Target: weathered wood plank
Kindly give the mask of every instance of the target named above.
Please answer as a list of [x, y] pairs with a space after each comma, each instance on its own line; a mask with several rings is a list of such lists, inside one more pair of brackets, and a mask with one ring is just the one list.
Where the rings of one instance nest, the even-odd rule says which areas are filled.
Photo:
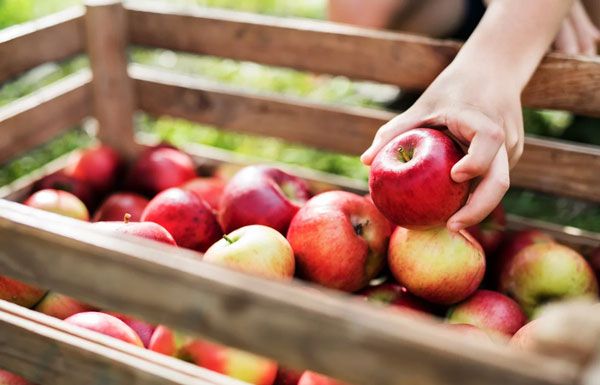
[[[395, 115], [390, 112], [363, 108], [340, 106], [329, 106], [288, 97], [269, 95], [257, 95], [192, 77], [135, 65], [130, 67], [130, 75], [134, 80], [140, 108], [156, 116], [169, 115], [240, 132], [276, 137], [327, 150], [355, 154], [359, 154], [369, 146], [377, 129]], [[510, 175], [513, 185], [551, 193], [596, 201], [600, 201], [600, 179], [596, 176], [600, 167], [600, 149], [590, 146], [578, 145], [527, 137], [524, 155]]]
[[186, 385], [242, 385], [242, 383], [169, 357], [140, 348], [112, 338], [67, 324], [59, 320], [4, 301], [0, 301], [0, 368], [19, 374], [36, 383], [59, 385], [97, 384], [110, 385], [149, 385], [153, 384]]
[[[170, 4], [151, 2], [137, 2], [128, 5], [131, 42], [135, 44], [224, 57], [317, 72], [344, 75], [352, 78], [372, 80], [397, 85], [404, 88], [423, 89], [443, 70], [460, 49], [460, 43], [385, 31], [379, 31], [317, 21], [273, 17], [194, 7], [183, 8]], [[600, 116], [600, 57], [577, 58], [551, 54], [545, 58], [523, 94], [523, 103], [528, 106], [570, 110], [582, 114]]]
[[27, 70], [47, 62], [63, 60], [69, 57], [82, 52], [84, 47], [83, 38], [83, 11], [81, 7], [75, 7], [62, 12], [53, 14], [43, 18], [4, 29], [0, 33], [0, 79], [0, 83]]
[[90, 74], [88, 70], [83, 70], [43, 88], [27, 96], [0, 108], [0, 164], [11, 158], [42, 144], [79, 123], [90, 114]]
[[[270, 281], [232, 271], [198, 261], [197, 253], [124, 236], [116, 237], [98, 233], [91, 225], [0, 200], [0, 273], [48, 287], [98, 305], [132, 313], [149, 320], [210, 337], [227, 344], [275, 358], [290, 366], [310, 368], [351, 382], [381, 385], [425, 383], [432, 384], [573, 384], [577, 375], [578, 366], [563, 361], [514, 351], [507, 347], [464, 340], [428, 320], [396, 315], [332, 291], [320, 290], [299, 282], [285, 283]], [[127, 290], [121, 286], [127, 281]]]

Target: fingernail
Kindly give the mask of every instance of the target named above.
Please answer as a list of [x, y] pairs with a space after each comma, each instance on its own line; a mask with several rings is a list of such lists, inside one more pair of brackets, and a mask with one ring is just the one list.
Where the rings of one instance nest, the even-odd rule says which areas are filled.
[[458, 183], [464, 182], [465, 181], [469, 179], [469, 178], [468, 174], [460, 172], [453, 174], [453, 180]]

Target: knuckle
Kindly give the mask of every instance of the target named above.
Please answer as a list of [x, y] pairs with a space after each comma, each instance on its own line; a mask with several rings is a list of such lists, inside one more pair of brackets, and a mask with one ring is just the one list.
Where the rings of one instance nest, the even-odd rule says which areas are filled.
[[504, 131], [500, 126], [494, 125], [489, 129], [487, 133], [491, 140], [492, 139], [494, 142], [499, 143], [504, 143], [505, 139], [505, 135]]
[[510, 179], [508, 175], [501, 175], [496, 181], [497, 186], [500, 190], [504, 192], [508, 191], [508, 190], [510, 186]]

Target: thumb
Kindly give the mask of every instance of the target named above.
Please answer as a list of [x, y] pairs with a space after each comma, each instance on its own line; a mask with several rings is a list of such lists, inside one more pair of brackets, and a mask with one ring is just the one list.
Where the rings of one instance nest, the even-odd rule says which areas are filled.
[[371, 165], [375, 157], [384, 146], [397, 136], [419, 125], [419, 121], [414, 119], [406, 112], [397, 116], [379, 128], [370, 147], [361, 155], [361, 161], [366, 165]]

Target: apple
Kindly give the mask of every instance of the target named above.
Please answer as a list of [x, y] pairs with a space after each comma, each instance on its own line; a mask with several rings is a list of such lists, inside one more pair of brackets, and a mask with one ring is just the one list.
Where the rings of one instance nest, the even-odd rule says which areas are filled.
[[527, 317], [517, 303], [510, 298], [504, 295], [493, 291], [485, 290], [477, 290], [471, 297], [455, 306], [448, 311], [447, 320], [450, 324], [469, 324], [487, 332], [493, 338], [498, 335], [510, 337], [520, 329], [527, 321]]
[[93, 209], [97, 203], [97, 194], [88, 183], [78, 179], [70, 175], [66, 175], [64, 171], [59, 171], [43, 178], [35, 184], [33, 190], [36, 191], [48, 189], [60, 190], [69, 192], [81, 200], [89, 210]]
[[244, 226], [258, 224], [271, 227], [285, 234], [292, 218], [309, 197], [309, 192], [307, 183], [301, 179], [290, 175], [276, 168], [265, 166], [249, 166], [239, 171], [226, 186], [220, 204], [219, 220], [225, 232], [229, 232]]
[[206, 201], [212, 209], [218, 212], [220, 206], [219, 205], [226, 184], [223, 179], [215, 177], [198, 177], [187, 182], [180, 186], [182, 189], [193, 192], [200, 198]]
[[70, 161], [70, 165], [65, 170], [66, 175], [70, 175], [89, 184], [93, 190], [101, 193], [105, 193], [113, 188], [116, 182], [120, 169], [122, 161], [118, 153], [113, 149], [107, 146], [102, 145], [98, 145], [75, 153]]
[[481, 246], [466, 231], [456, 232], [450, 232], [446, 227], [440, 227], [427, 230], [413, 230], [401, 227], [397, 227], [390, 239], [388, 257], [388, 264], [392, 274], [399, 283], [404, 286], [413, 294], [430, 302], [443, 305], [450, 305], [462, 301], [473, 293], [478, 287], [481, 282], [485, 272], [485, 258]]
[[271, 360], [249, 353], [203, 340], [195, 339], [185, 344], [179, 353], [179, 357], [185, 360], [196, 364], [205, 368], [254, 385], [273, 385], [277, 374], [277, 363]]
[[500, 277], [505, 267], [510, 265], [512, 260], [516, 254], [526, 247], [532, 244], [554, 242], [554, 239], [550, 236], [536, 229], [531, 229], [527, 230], [522, 230], [508, 235], [502, 243], [497, 256], [493, 261], [491, 268], [493, 269], [492, 273], [494, 281], [492, 283], [496, 286], [498, 286]]
[[310, 371], [305, 371], [300, 378], [298, 385], [348, 385], [343, 382], [327, 376], [323, 375]]
[[164, 227], [173, 237], [178, 246], [204, 252], [214, 243], [221, 238], [223, 234], [216, 217], [211, 209], [205, 201], [197, 197], [194, 193], [178, 188], [170, 188], [160, 193], [149, 202], [142, 215], [142, 220], [157, 223]]
[[486, 256], [490, 256], [497, 251], [504, 237], [506, 222], [505, 212], [502, 205], [498, 205], [482, 222], [476, 225], [470, 227], [466, 230], [477, 240], [484, 250]]
[[115, 193], [106, 198], [106, 199], [95, 212], [92, 220], [93, 222], [106, 221], [122, 221], [126, 213], [130, 215], [129, 221], [134, 222], [140, 221], [142, 213], [149, 202], [149, 200], [139, 194], [126, 192], [121, 192], [119, 193]]
[[389, 223], [370, 201], [363, 197], [349, 192], [332, 191], [320, 194], [309, 200], [298, 212], [291, 222], [287, 236], [295, 255], [297, 271], [301, 277], [327, 287], [352, 292], [362, 289], [381, 271], [385, 264], [386, 251], [390, 233]]
[[32, 383], [28, 381], [24, 378], [12, 373], [5, 370], [0, 369], [0, 385], [33, 385]]
[[8, 277], [0, 275], [0, 300], [5, 300], [27, 308], [33, 307], [36, 304], [43, 298], [47, 291]]
[[274, 229], [261, 225], [250, 225], [238, 229], [223, 237], [209, 248], [204, 255], [203, 260], [207, 262], [224, 266], [233, 269], [268, 278], [279, 279], [292, 279], [294, 275], [295, 263], [293, 250], [284, 236]]
[[70, 324], [112, 337], [137, 346], [142, 347], [144, 346], [137, 333], [124, 323], [124, 322], [113, 316], [102, 312], [81, 312], [66, 318], [64, 321]]
[[[155, 326], [146, 322], [130, 316], [123, 314], [115, 312], [106, 313], [122, 321], [133, 330], [139, 337], [142, 342], [144, 347], [148, 348], [149, 347], [156, 328]], [[155, 337], [156, 340], [159, 337]]]
[[85, 221], [89, 221], [89, 214], [85, 205], [74, 195], [66, 191], [49, 189], [45, 189], [34, 193], [23, 203], [26, 205], [35, 208]]
[[429, 305], [419, 298], [413, 295], [404, 287], [395, 283], [383, 283], [378, 285], [369, 287], [361, 291], [359, 294], [365, 297], [369, 302], [387, 305], [399, 310], [408, 310], [426, 313], [430, 313], [431, 310]]
[[275, 381], [275, 385], [297, 385], [303, 373], [303, 372], [288, 368], [279, 365]]
[[369, 184], [371, 196], [376, 206], [392, 223], [407, 228], [422, 229], [445, 225], [448, 219], [465, 204], [470, 190], [469, 182], [457, 183], [451, 179], [451, 168], [465, 155], [460, 147], [449, 137], [442, 132], [435, 129], [419, 128], [405, 132], [394, 139], [383, 148], [375, 158], [371, 166]]
[[97, 222], [93, 225], [104, 231], [116, 234], [127, 234], [167, 244], [173, 246], [177, 246], [177, 245], [172, 235], [162, 226], [156, 223], [150, 222], [128, 222], [128, 214], [126, 214], [124, 222]]
[[587, 261], [578, 253], [566, 246], [556, 243], [549, 242], [533, 244], [524, 248], [514, 256], [503, 270], [500, 279], [500, 289], [516, 300], [530, 317], [539, 307], [553, 301], [582, 296], [589, 296], [594, 298], [598, 297], [598, 285], [595, 275]]
[[158, 325], [152, 334], [148, 343], [147, 348], [152, 351], [153, 351], [169, 356], [174, 356], [177, 351], [177, 347], [175, 335], [170, 329], [163, 325]]
[[195, 166], [192, 158], [188, 155], [174, 148], [165, 146], [159, 146], [145, 150], [133, 165], [127, 177], [127, 185], [133, 190], [152, 196], [164, 190], [178, 186], [196, 177]]
[[48, 292], [44, 298], [33, 308], [35, 310], [44, 314], [58, 318], [62, 320], [75, 314], [85, 312], [97, 310], [96, 308], [75, 299], [59, 293], [53, 292]]

